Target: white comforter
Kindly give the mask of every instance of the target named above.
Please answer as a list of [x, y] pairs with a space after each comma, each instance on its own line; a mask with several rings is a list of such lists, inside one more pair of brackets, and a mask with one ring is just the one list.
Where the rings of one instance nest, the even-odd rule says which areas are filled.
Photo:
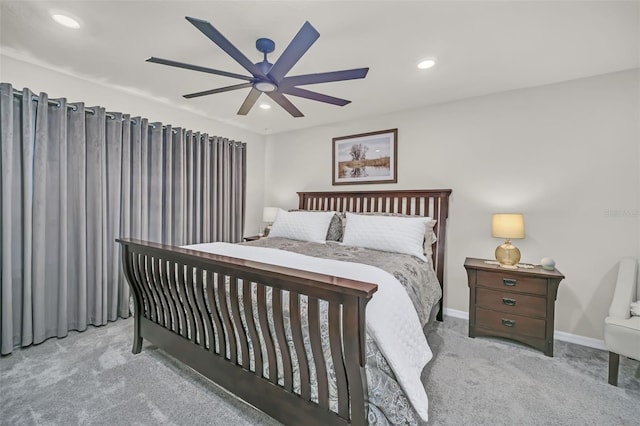
[[313, 272], [378, 284], [378, 290], [367, 306], [367, 331], [376, 342], [380, 350], [393, 370], [408, 399], [423, 420], [428, 421], [428, 399], [420, 377], [423, 369], [433, 356], [422, 330], [418, 316], [408, 295], [400, 283], [389, 273], [373, 266], [313, 257], [275, 249], [247, 246], [225, 243], [207, 243], [187, 246], [185, 248]]

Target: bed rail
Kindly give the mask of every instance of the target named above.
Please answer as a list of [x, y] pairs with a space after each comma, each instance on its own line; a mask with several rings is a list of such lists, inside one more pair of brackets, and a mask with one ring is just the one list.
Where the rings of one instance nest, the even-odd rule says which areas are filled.
[[[366, 424], [366, 408], [365, 342], [366, 334], [365, 307], [378, 285], [143, 241], [121, 238], [123, 267], [135, 303], [133, 353], [140, 353], [144, 338], [247, 402], [285, 424]], [[329, 389], [331, 377], [335, 377], [338, 400], [336, 412], [329, 409]], [[324, 359], [321, 335], [321, 327], [328, 327], [331, 363]], [[309, 334], [310, 350], [305, 349], [303, 333]], [[290, 326], [292, 344], [287, 343], [286, 326]], [[329, 304], [325, 314], [321, 314], [321, 300]], [[294, 356], [299, 366], [298, 373], [294, 372]], [[271, 328], [268, 322], [270, 315], [273, 320]], [[316, 378], [314, 387], [311, 375]]]

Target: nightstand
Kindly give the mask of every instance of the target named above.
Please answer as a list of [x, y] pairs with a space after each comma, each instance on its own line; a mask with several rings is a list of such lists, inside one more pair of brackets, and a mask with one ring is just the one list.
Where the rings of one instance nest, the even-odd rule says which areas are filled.
[[512, 339], [529, 345], [542, 351], [548, 356], [553, 356], [554, 332], [554, 310], [558, 287], [564, 276], [557, 270], [545, 270], [539, 266], [529, 269], [507, 269], [494, 264], [487, 264], [483, 259], [467, 258], [464, 265], [468, 275], [469, 297], [469, 337], [484, 336], [496, 336]]
[[243, 237], [243, 241], [246, 242], [259, 240], [259, 239], [263, 238], [263, 236], [257, 235], [252, 235], [254, 236], [249, 236]]

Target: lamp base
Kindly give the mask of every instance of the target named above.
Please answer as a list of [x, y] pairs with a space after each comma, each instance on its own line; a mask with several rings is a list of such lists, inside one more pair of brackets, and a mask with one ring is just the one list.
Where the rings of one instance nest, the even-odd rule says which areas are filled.
[[268, 236], [271, 229], [271, 225], [267, 225], [267, 227], [266, 225], [263, 231], [263, 236], [266, 237]]
[[505, 268], [512, 269], [517, 269], [517, 265], [521, 258], [521, 254], [518, 248], [511, 244], [510, 240], [506, 240], [505, 242], [496, 248], [495, 253], [496, 260], [500, 263], [500, 266]]

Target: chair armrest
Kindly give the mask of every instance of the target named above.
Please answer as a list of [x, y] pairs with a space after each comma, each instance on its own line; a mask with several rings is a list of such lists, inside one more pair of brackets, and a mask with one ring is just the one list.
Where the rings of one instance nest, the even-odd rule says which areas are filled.
[[609, 316], [626, 319], [630, 317], [630, 305], [633, 301], [636, 294], [637, 278], [637, 261], [634, 259], [627, 258], [621, 260], [619, 264], [618, 273], [614, 294], [609, 310]]

